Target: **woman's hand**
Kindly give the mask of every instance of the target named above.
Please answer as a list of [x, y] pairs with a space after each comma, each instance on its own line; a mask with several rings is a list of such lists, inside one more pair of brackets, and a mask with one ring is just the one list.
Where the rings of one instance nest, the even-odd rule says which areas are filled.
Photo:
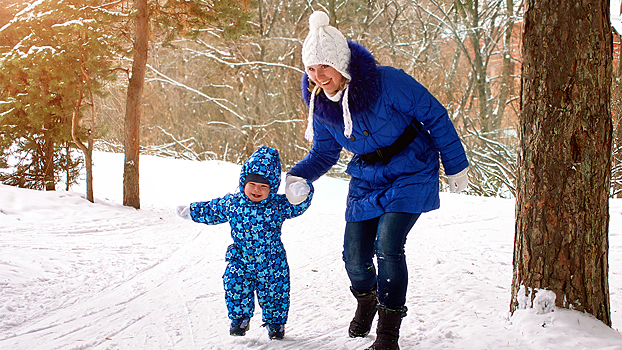
[[467, 167], [461, 171], [457, 174], [453, 175], [448, 175], [448, 180], [450, 188], [450, 193], [458, 193], [465, 190], [468, 185], [468, 167]]
[[310, 187], [305, 179], [300, 177], [294, 176], [288, 174], [286, 177], [286, 196], [289, 202], [294, 205], [297, 205], [303, 202], [307, 197], [310, 191]]

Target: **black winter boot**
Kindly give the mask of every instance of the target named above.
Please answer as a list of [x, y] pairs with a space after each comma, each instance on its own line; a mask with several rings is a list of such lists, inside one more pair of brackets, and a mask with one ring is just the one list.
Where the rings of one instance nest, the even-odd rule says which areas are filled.
[[375, 342], [370, 347], [364, 350], [399, 350], [398, 340], [399, 338], [399, 331], [402, 319], [406, 314], [406, 306], [399, 310], [392, 310], [379, 305], [378, 310], [379, 318], [377, 328], [377, 334]]
[[354, 288], [350, 287], [351, 292], [356, 298], [358, 303], [354, 318], [351, 322], [348, 330], [349, 336], [353, 338], [358, 337], [364, 337], [369, 334], [373, 320], [376, 314], [377, 308], [377, 291], [375, 290], [365, 293], [358, 293]]

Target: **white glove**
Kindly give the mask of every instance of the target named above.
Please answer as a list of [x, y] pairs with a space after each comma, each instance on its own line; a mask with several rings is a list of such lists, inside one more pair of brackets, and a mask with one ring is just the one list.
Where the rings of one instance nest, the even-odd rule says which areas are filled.
[[181, 205], [183, 206], [177, 206], [176, 211], [178, 216], [184, 219], [192, 220], [189, 210], [189, 206], [185, 206]]
[[297, 205], [305, 201], [310, 191], [310, 187], [305, 179], [297, 176], [287, 175], [286, 178], [286, 196], [289, 202], [294, 205]]
[[458, 193], [466, 189], [468, 184], [468, 167], [467, 167], [455, 175], [447, 175], [451, 194], [452, 193]]

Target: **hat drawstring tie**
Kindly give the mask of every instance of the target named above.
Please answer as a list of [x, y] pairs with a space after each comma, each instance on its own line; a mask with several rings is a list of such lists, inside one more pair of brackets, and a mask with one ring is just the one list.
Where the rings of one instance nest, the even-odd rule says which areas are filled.
[[315, 85], [310, 97], [309, 110], [307, 128], [305, 132], [305, 139], [312, 143], [313, 140], [314, 131], [313, 128], [313, 118], [314, 106], [314, 102], [319, 86]]
[[343, 94], [342, 103], [343, 114], [344, 124], [344, 136], [347, 138], [351, 137], [353, 125], [352, 124], [352, 120], [349, 108], [349, 82], [347, 82], [346, 87]]

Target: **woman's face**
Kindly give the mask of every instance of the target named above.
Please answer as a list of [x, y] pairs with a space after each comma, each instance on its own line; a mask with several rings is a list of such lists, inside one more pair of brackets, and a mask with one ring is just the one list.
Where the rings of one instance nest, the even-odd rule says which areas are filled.
[[337, 70], [332, 67], [328, 65], [313, 65], [307, 67], [307, 73], [311, 80], [322, 88], [329, 96], [333, 96], [339, 91], [341, 84], [344, 79], [342, 75]]

